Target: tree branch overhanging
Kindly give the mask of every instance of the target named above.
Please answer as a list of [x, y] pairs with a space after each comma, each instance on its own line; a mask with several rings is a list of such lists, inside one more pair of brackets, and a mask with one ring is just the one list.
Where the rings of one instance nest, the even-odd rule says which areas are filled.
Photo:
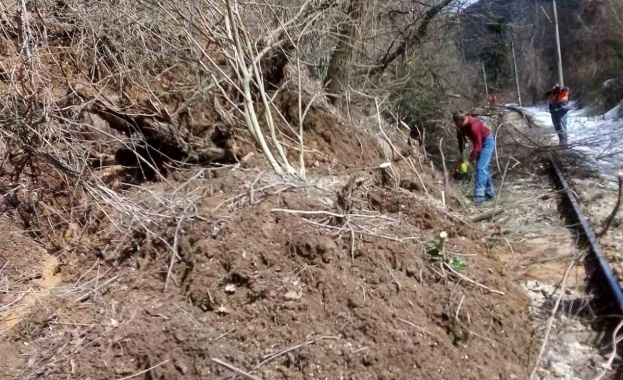
[[420, 44], [427, 34], [429, 26], [433, 19], [445, 8], [451, 4], [453, 0], [443, 0], [443, 1], [429, 9], [425, 14], [417, 30], [413, 33], [409, 33], [407, 38], [392, 50], [385, 54], [378, 62], [376, 66], [369, 71], [368, 76], [372, 77], [383, 73], [392, 62], [406, 53], [407, 49], [415, 45]]

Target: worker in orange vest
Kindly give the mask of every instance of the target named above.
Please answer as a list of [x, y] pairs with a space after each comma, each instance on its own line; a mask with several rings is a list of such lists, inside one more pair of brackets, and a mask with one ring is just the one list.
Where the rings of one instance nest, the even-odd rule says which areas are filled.
[[496, 106], [498, 102], [498, 96], [495, 94], [490, 94], [488, 97], [488, 103], [490, 108], [492, 108]]
[[552, 122], [559, 138], [559, 144], [564, 147], [567, 147], [567, 135], [568, 113], [570, 109], [569, 98], [569, 88], [560, 86], [558, 83], [552, 89], [545, 94], [548, 100], [548, 106], [550, 114], [551, 114]]

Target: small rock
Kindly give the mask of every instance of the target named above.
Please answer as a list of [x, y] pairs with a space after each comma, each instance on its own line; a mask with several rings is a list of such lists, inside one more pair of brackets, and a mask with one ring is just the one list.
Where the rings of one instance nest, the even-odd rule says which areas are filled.
[[551, 374], [550, 373], [547, 369], [543, 368], [539, 368], [537, 371], [537, 374], [542, 378], [547, 376]]
[[235, 284], [227, 284], [225, 287], [225, 292], [230, 293], [235, 293], [235, 292], [237, 288]]
[[562, 342], [569, 343], [573, 343], [578, 341], [577, 337], [577, 333], [565, 333], [560, 338]]
[[302, 296], [302, 292], [298, 291], [290, 291], [285, 294], [285, 298], [289, 300], [299, 300]]
[[406, 275], [410, 277], [414, 277], [418, 274], [417, 269], [415, 266], [407, 266], [406, 271]]
[[557, 377], [564, 377], [572, 372], [571, 367], [566, 363], [550, 360], [549, 367], [550, 371]]
[[187, 374], [188, 370], [188, 368], [184, 362], [180, 360], [176, 360], [175, 364], [175, 368], [183, 375]]
[[36, 350], [35, 352], [29, 359], [27, 363], [28, 368], [33, 368], [36, 362], [37, 362], [38, 356]]
[[580, 332], [576, 333], [576, 338], [578, 342], [583, 343], [588, 343], [594, 340], [595, 338], [595, 334], [589, 331], [582, 331], [584, 332]]
[[376, 360], [375, 356], [373, 353], [369, 352], [362, 357], [362, 362], [364, 365], [365, 366], [369, 366], [373, 365]]
[[216, 309], [216, 312], [219, 314], [230, 314], [231, 312], [228, 308], [222, 305]]

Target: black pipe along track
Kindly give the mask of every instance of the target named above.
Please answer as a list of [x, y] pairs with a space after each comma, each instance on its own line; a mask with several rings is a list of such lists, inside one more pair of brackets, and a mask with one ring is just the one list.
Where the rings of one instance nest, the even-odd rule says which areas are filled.
[[593, 270], [591, 274], [591, 280], [595, 280], [595, 285], [603, 287], [609, 299], [604, 299], [600, 298], [600, 303], [614, 314], [623, 315], [623, 291], [620, 284], [613, 271], [598, 241], [581, 209], [581, 208], [573, 192], [569, 187], [562, 171], [554, 156], [550, 153], [549, 158], [552, 175], [557, 185], [561, 190], [568, 207], [569, 216], [574, 219], [577, 223], [579, 231], [583, 236], [589, 249], [589, 255], [587, 258], [591, 264]]

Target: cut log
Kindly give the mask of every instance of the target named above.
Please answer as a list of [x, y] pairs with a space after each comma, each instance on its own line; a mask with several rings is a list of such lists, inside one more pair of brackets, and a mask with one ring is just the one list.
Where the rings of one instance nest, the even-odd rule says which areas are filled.
[[493, 210], [493, 209], [488, 211], [470, 218], [470, 222], [475, 223], [485, 220], [490, 219], [494, 216], [494, 212], [495, 212], [495, 216], [497, 216], [503, 213], [504, 213], [504, 209], [499, 209]]

